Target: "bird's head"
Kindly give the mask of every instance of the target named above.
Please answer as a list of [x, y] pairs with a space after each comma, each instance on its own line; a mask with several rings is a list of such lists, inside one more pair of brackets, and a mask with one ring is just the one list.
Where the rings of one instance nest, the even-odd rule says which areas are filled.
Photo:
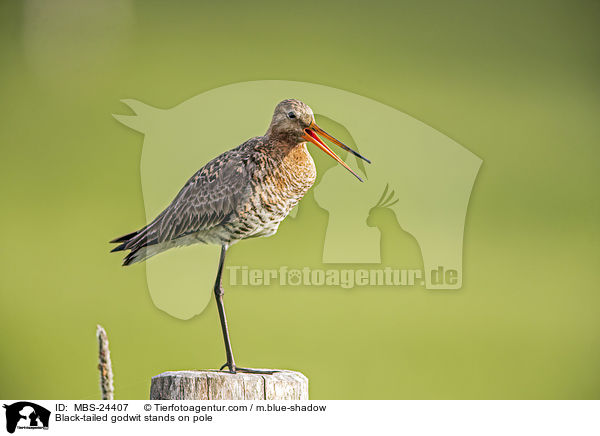
[[267, 132], [270, 137], [279, 138], [288, 144], [294, 145], [310, 141], [343, 166], [361, 181], [363, 180], [320, 139], [317, 133], [349, 152], [369, 163], [370, 161], [329, 134], [319, 127], [315, 122], [312, 109], [307, 105], [301, 101], [294, 99], [285, 99], [276, 106], [271, 123]]

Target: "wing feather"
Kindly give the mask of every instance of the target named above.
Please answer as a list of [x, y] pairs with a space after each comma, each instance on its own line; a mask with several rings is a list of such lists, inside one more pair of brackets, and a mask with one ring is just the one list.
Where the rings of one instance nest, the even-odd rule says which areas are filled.
[[251, 173], [244, 147], [246, 143], [241, 146], [227, 152], [212, 160], [191, 177], [168, 207], [134, 237], [127, 241], [121, 249], [133, 249], [137, 247], [152, 245], [174, 240], [181, 237], [210, 229], [227, 221], [237, 208], [249, 199], [252, 191], [250, 183]]

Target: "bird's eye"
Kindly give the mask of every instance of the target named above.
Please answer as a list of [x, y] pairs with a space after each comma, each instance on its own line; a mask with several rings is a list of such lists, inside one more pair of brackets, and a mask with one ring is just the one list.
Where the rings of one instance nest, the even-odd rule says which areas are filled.
[[288, 118], [293, 119], [297, 118], [296, 117], [296, 114], [294, 112], [290, 112], [287, 114]]

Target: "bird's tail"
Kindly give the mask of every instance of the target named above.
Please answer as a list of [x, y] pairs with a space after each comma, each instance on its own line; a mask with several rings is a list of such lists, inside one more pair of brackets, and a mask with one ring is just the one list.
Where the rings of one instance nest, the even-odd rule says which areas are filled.
[[161, 251], [156, 248], [156, 241], [149, 237], [148, 226], [146, 226], [139, 230], [111, 240], [110, 243], [119, 243], [118, 246], [111, 250], [111, 252], [130, 250], [130, 251], [124, 259], [123, 266], [125, 266], [145, 260]]

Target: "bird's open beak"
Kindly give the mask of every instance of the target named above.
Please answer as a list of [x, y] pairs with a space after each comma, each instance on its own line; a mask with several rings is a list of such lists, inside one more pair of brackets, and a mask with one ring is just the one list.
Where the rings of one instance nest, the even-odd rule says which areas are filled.
[[320, 134], [330, 141], [334, 143], [349, 152], [371, 164], [370, 161], [326, 132], [322, 129], [313, 121], [309, 127], [304, 130], [303, 138], [313, 143], [343, 166], [362, 182], [362, 178], [359, 176], [342, 160], [316, 135]]

